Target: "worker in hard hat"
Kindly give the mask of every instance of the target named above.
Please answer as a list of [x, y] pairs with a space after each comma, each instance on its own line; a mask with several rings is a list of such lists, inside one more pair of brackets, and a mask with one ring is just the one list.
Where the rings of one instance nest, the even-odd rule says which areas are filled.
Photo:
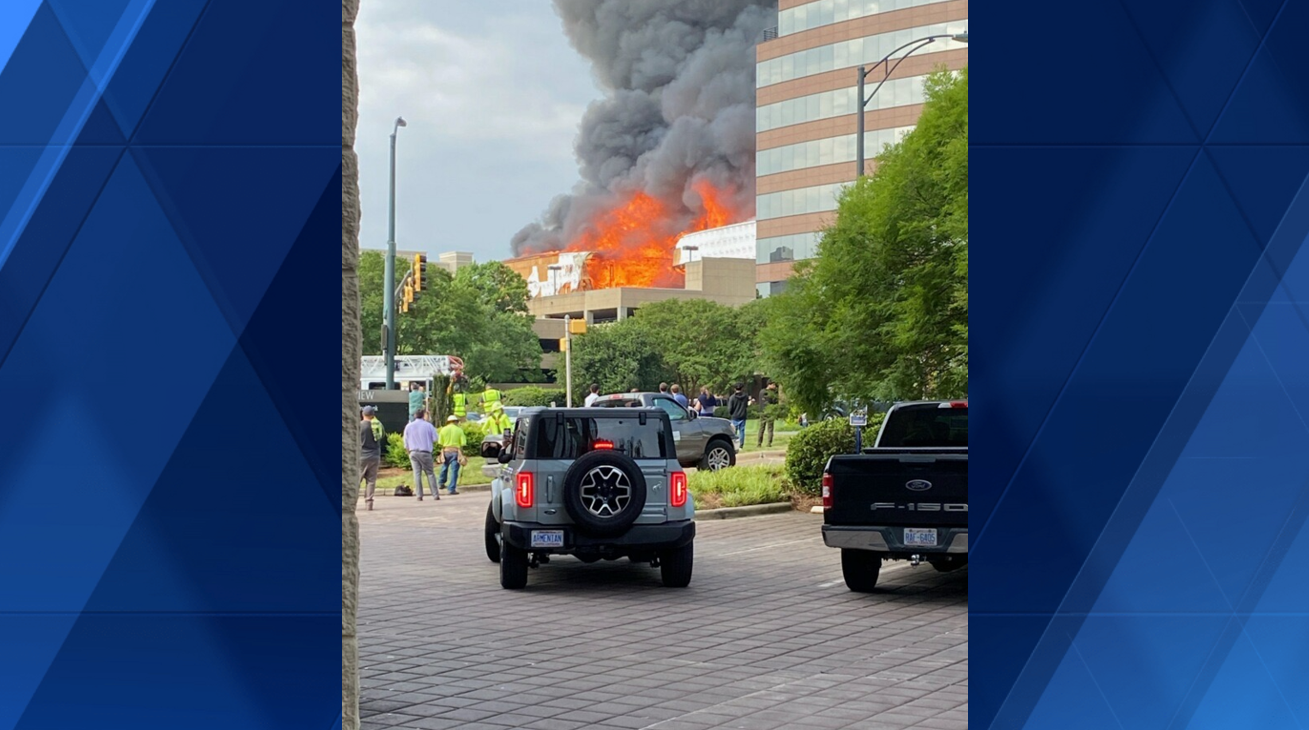
[[488, 424], [487, 429], [487, 434], [500, 434], [511, 432], [513, 428], [513, 423], [504, 411], [503, 405], [497, 401], [490, 409], [487, 420]]
[[483, 413], [489, 414], [497, 408], [502, 406], [501, 399], [501, 392], [492, 387], [487, 387], [483, 393], [482, 397]]
[[[448, 488], [448, 494], [452, 495], [457, 494], [457, 486], [459, 471], [465, 460], [462, 454], [462, 449], [466, 444], [466, 437], [464, 432], [458, 424], [460, 419], [456, 415], [451, 415], [446, 419], [447, 423], [438, 433], [438, 440], [441, 451], [441, 466], [437, 480], [438, 488]], [[451, 474], [447, 483], [447, 473]]]

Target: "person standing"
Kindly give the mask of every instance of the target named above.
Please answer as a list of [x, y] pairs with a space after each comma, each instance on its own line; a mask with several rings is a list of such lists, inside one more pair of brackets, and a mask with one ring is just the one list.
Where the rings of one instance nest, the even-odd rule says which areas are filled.
[[669, 392], [669, 384], [665, 382], [661, 382], [659, 385], [659, 393], [667, 395]]
[[411, 382], [408, 397], [408, 407], [409, 421], [413, 421], [419, 411], [425, 408], [425, 395], [420, 384], [416, 382]]
[[505, 412], [503, 406], [497, 403], [492, 409], [488, 417], [487, 434], [503, 434], [507, 432], [511, 432], [513, 428], [513, 424]]
[[584, 401], [584, 407], [592, 407], [595, 402], [599, 399], [599, 392], [600, 386], [596, 383], [592, 383], [589, 388], [589, 392]]
[[734, 386], [734, 392], [728, 399], [727, 404], [730, 418], [736, 431], [740, 449], [745, 450], [745, 431], [748, 408], [753, 399], [744, 393], [744, 385], [738, 382]]
[[774, 424], [780, 404], [780, 399], [776, 383], [770, 382], [761, 394], [760, 403], [760, 423], [757, 447], [762, 448], [764, 444], [764, 434], [766, 430], [768, 435], [767, 441], [770, 449], [773, 443], [774, 429]]
[[672, 396], [674, 400], [685, 408], [689, 408], [688, 398], [681, 392], [680, 384], [673, 384], [671, 387]]
[[717, 398], [706, 388], [702, 386], [698, 400], [698, 408], [701, 416], [712, 417], [718, 404]]
[[[439, 432], [438, 438], [441, 449], [442, 464], [438, 480], [438, 487], [447, 488], [448, 494], [453, 495], [457, 494], [457, 484], [460, 467], [461, 450], [466, 444], [466, 436], [458, 424], [459, 418], [454, 415], [447, 417], [447, 424]], [[447, 472], [451, 473], [447, 484]]]
[[427, 474], [427, 483], [433, 495], [434, 500], [440, 500], [436, 479], [432, 451], [437, 438], [436, 428], [426, 419], [426, 410], [421, 408], [416, 413], [415, 417], [406, 427], [403, 434], [404, 444], [410, 460], [414, 476], [418, 502], [423, 500], [423, 474]]
[[360, 460], [361, 470], [360, 481], [367, 483], [365, 496], [368, 511], [372, 511], [374, 500], [376, 484], [380, 463], [382, 443], [384, 443], [383, 432], [380, 422], [376, 420], [374, 406], [365, 406], [362, 410], [362, 418], [359, 431], [360, 437]]

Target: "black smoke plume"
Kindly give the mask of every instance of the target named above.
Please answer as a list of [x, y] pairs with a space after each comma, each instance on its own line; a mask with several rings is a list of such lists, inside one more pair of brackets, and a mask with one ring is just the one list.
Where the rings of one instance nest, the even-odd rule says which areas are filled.
[[607, 95], [587, 108], [575, 146], [581, 179], [572, 192], [556, 197], [538, 222], [527, 225], [510, 240], [514, 256], [563, 248], [597, 215], [639, 189], [663, 201], [678, 219], [667, 221], [671, 231], [682, 230], [702, 211], [693, 183], [705, 179], [727, 195], [731, 208], [749, 215], [754, 210], [755, 48], [765, 29], [776, 25], [775, 0], [555, 0], [555, 9], [573, 46], [592, 62], [594, 75]]

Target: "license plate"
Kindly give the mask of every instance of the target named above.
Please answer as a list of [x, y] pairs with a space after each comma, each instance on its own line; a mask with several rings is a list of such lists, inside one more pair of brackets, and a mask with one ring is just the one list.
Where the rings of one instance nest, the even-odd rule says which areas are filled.
[[935, 528], [925, 529], [906, 528], [904, 532], [904, 544], [907, 546], [937, 546], [937, 532]]
[[534, 548], [564, 547], [564, 532], [561, 530], [531, 530], [530, 546]]

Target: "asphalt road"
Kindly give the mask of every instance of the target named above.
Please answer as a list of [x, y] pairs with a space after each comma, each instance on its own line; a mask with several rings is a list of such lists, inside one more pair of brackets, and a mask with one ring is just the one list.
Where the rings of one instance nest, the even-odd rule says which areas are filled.
[[799, 513], [698, 523], [694, 577], [689, 589], [663, 589], [656, 569], [623, 561], [589, 564], [563, 557], [530, 572], [527, 590], [510, 592], [499, 588], [497, 566], [485, 558], [481, 534], [488, 493], [476, 492], [419, 503], [411, 498], [377, 498], [374, 512], [360, 512], [362, 543], [359, 633], [363, 728], [472, 728], [705, 730], [709, 728], [865, 728], [872, 730], [909, 727], [948, 730], [967, 728], [967, 569], [947, 574], [901, 562], [886, 564], [877, 594], [849, 593], [841, 579], [838, 552], [821, 544], [820, 516]]

